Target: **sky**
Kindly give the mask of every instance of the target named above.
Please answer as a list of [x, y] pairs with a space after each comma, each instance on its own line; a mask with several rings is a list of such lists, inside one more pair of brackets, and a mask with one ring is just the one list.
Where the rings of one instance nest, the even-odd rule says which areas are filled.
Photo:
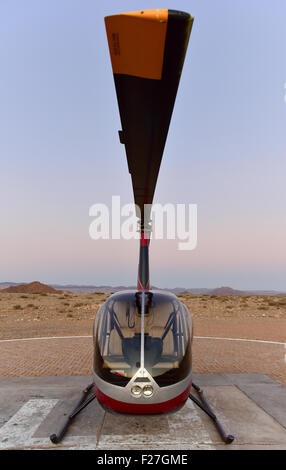
[[117, 285], [135, 285], [137, 280], [138, 240], [93, 240], [89, 234], [91, 205], [101, 203], [111, 207], [112, 195], [120, 196], [122, 204], [133, 203], [132, 187], [123, 144], [119, 144], [118, 131], [121, 127], [104, 23], [104, 16], [130, 11], [157, 8], [170, 8], [190, 12], [195, 18], [158, 180], [154, 203], [197, 204], [197, 247], [190, 251], [178, 251], [178, 240], [152, 240], [150, 247], [150, 283], [160, 287], [216, 287], [226, 285], [238, 289], [286, 289], [286, 205], [285, 186], [286, 164], [286, 5], [285, 0], [222, 0], [166, 1], [162, 4], [149, 1], [41, 0], [0, 0], [0, 281], [29, 282], [36, 280], [51, 284]]

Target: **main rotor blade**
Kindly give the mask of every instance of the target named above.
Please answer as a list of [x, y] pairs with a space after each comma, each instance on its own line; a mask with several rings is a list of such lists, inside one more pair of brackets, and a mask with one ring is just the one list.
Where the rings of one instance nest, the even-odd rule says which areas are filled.
[[120, 14], [106, 17], [105, 22], [122, 128], [119, 132], [120, 142], [125, 145], [129, 171], [131, 175], [135, 204], [139, 206], [143, 220], [144, 204], [152, 204], [159, 171], [174, 105], [193, 21], [192, 17], [188, 13], [172, 10], [158, 9]]

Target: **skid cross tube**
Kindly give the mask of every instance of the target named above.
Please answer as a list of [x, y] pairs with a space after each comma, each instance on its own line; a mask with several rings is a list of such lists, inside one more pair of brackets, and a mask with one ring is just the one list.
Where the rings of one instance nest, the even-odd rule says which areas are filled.
[[66, 433], [69, 426], [73, 418], [92, 401], [96, 398], [96, 396], [94, 392], [90, 397], [86, 398], [88, 395], [94, 384], [92, 383], [82, 392], [82, 396], [81, 398], [72, 412], [68, 417], [65, 423], [61, 429], [58, 434], [51, 434], [50, 437], [51, 442], [55, 444], [59, 443], [62, 439]]
[[226, 434], [220, 423], [210, 407], [210, 406], [207, 401], [203, 394], [203, 392], [196, 384], [192, 383], [193, 388], [196, 390], [200, 397], [201, 402], [194, 396], [191, 394], [189, 394], [189, 398], [201, 408], [213, 421], [217, 429], [223, 440], [226, 444], [229, 444], [233, 442], [234, 438], [234, 436], [230, 434]]

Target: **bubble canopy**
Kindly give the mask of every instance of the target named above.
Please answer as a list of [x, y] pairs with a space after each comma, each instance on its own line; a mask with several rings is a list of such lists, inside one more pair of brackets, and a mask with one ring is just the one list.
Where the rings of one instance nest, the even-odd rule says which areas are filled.
[[[95, 318], [93, 340], [94, 338], [94, 372], [102, 379], [112, 384], [124, 387], [140, 370], [144, 370], [151, 375], [159, 387], [173, 385], [187, 377], [191, 370], [192, 321], [189, 310], [175, 295], [161, 291], [124, 291], [113, 294], [100, 308]], [[140, 377], [135, 380], [140, 382]]]

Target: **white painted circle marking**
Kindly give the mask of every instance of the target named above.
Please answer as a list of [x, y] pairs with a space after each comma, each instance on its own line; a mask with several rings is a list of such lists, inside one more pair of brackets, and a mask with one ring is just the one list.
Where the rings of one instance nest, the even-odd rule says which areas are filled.
[[[265, 340], [250, 339], [242, 338], [215, 337], [209, 336], [194, 336], [194, 339], [205, 339], [210, 340], [229, 341], [252, 342], [256, 343], [260, 343], [280, 345], [286, 345], [286, 342], [281, 342]], [[47, 340], [51, 340], [56, 339], [54, 340], [63, 339], [73, 339], [92, 338], [92, 336], [61, 336], [57, 337], [45, 337], [23, 338], [18, 338], [12, 339], [0, 340], [0, 343], [10, 342], [23, 341], [28, 341]]]

